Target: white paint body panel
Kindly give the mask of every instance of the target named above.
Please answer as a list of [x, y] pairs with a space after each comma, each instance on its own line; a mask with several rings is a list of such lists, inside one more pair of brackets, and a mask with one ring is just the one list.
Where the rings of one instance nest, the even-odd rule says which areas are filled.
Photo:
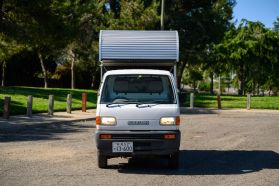
[[[113, 126], [97, 126], [98, 129], [111, 130], [176, 130], [179, 128], [175, 125], [170, 125], [168, 126], [160, 125], [160, 118], [168, 116], [179, 116], [179, 110], [176, 104], [163, 104], [155, 105], [148, 107], [144, 106], [142, 107], [138, 107], [134, 104], [123, 105], [118, 107], [106, 107], [106, 104], [99, 104], [99, 110], [100, 116], [112, 116], [116, 118], [117, 124]], [[149, 125], [128, 125], [128, 121], [149, 121]]]
[[[175, 80], [173, 76], [170, 72], [162, 70], [155, 70], [137, 69], [133, 70], [129, 69], [130, 70], [117, 70], [109, 71], [105, 74], [102, 82], [101, 83], [99, 92], [102, 92], [103, 86], [103, 82], [105, 82], [106, 77], [110, 75], [136, 74], [168, 75], [169, 76], [174, 92], [174, 96], [176, 100], [176, 104], [150, 104], [149, 107], [145, 105], [141, 105], [140, 107], [137, 107], [136, 104], [116, 105], [112, 107], [107, 107], [106, 104], [100, 104], [100, 95], [98, 95], [96, 115], [102, 117], [107, 116], [111, 116], [116, 118], [118, 124], [111, 126], [97, 125], [97, 130], [159, 130], [178, 130], [178, 125], [160, 125], [160, 117], [175, 117], [180, 115], [179, 104], [176, 87]], [[149, 121], [149, 125], [128, 125], [128, 121]]]

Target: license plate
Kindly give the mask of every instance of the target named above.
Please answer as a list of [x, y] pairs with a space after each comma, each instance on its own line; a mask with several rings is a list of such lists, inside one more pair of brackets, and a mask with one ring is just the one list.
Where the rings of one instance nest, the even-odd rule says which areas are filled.
[[112, 142], [112, 152], [133, 152], [133, 142]]

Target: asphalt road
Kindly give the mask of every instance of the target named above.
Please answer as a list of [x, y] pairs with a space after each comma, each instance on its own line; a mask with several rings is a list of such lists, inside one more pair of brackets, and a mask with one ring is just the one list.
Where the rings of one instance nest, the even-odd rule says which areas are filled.
[[55, 124], [44, 126], [31, 126], [13, 131], [0, 131], [0, 185], [195, 185], [279, 185], [279, 112], [227, 111], [221, 114], [206, 114], [182, 115], [181, 131], [182, 131], [180, 169], [176, 170], [168, 170], [164, 159], [129, 160], [121, 158], [108, 160], [110, 167], [106, 169], [98, 169], [96, 163], [96, 153], [93, 122], [79, 122], [63, 124]]

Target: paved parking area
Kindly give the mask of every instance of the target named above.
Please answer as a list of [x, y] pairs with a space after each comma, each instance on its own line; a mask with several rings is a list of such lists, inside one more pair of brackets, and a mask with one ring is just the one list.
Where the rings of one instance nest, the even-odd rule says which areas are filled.
[[96, 151], [94, 137], [95, 128], [94, 121], [57, 123], [42, 125], [33, 125], [15, 130], [0, 129], [0, 185], [278, 185], [279, 181], [279, 111], [232, 111], [228, 110], [219, 114], [183, 114], [181, 128], [182, 133], [180, 169], [176, 170], [168, 170], [164, 159], [156, 159], [130, 160], [118, 158], [109, 160], [110, 167], [106, 169], [98, 169], [96, 163]]

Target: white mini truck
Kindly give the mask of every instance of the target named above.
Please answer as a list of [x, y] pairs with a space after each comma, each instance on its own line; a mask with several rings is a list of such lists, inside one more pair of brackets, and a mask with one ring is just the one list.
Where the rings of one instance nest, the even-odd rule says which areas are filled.
[[178, 32], [174, 31], [121, 31], [103, 30], [100, 32], [99, 49], [99, 56], [101, 71], [101, 81], [97, 100], [96, 123], [96, 140], [98, 163], [99, 168], [107, 168], [107, 159], [115, 157], [140, 157], [159, 156], [168, 158], [169, 168], [178, 168], [179, 162], [180, 130], [179, 131], [180, 119], [180, 113], [178, 96], [176, 84], [176, 63], [178, 62], [179, 52]]

